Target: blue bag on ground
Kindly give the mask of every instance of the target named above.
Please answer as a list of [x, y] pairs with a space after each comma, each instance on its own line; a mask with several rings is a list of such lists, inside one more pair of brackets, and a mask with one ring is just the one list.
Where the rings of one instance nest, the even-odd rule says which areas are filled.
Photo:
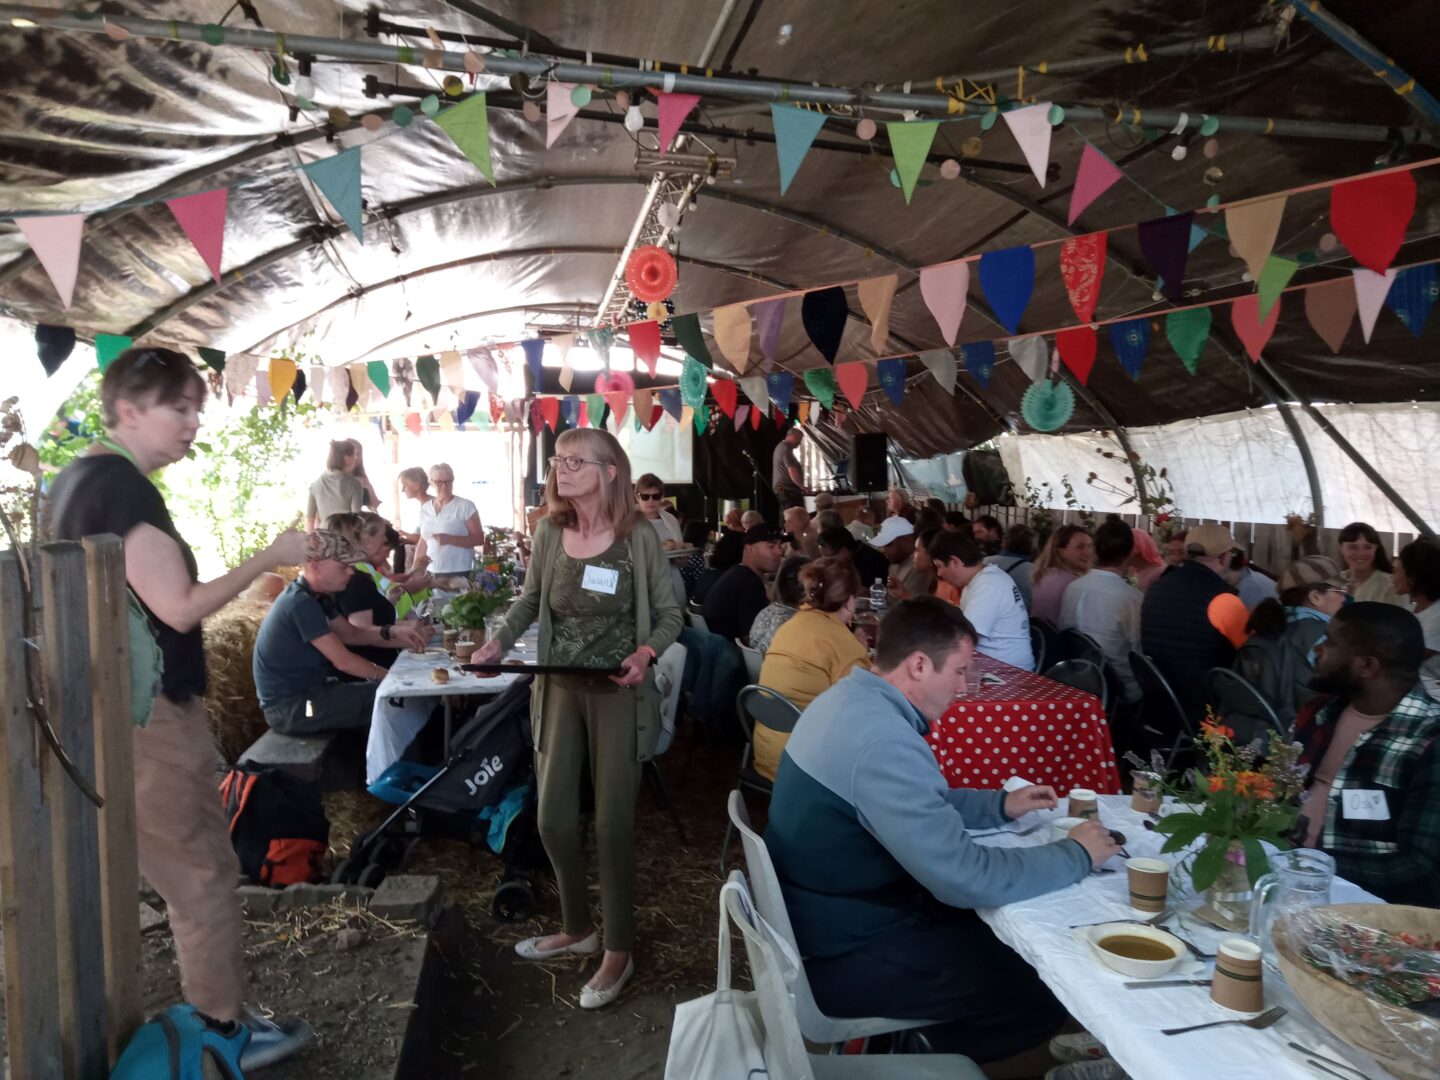
[[243, 1080], [239, 1062], [252, 1034], [244, 1024], [223, 1024], [200, 1013], [191, 1005], [181, 1004], [171, 1006], [140, 1027], [124, 1050], [111, 1074], [110, 1080], [202, 1080], [217, 1076], [226, 1080]]

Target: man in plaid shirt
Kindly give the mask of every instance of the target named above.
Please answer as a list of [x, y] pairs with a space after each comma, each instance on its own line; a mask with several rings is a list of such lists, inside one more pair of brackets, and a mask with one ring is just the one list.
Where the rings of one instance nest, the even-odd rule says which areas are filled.
[[1326, 641], [1321, 645], [1312, 684], [1323, 696], [1308, 703], [1296, 718], [1295, 736], [1304, 749], [1299, 760], [1307, 769], [1307, 792], [1296, 838], [1304, 846], [1321, 848], [1335, 857], [1338, 873], [1390, 902], [1440, 906], [1440, 702], [1428, 695], [1417, 674], [1426, 652], [1418, 619], [1395, 605], [1360, 601], [1342, 608], [1330, 622]]

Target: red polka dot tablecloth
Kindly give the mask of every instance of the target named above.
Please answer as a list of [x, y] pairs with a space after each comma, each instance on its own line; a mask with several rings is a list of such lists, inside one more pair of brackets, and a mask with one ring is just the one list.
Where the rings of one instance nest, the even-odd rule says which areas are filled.
[[[1073, 787], [1088, 788], [1104, 794], [1121, 793], [1121, 781], [1109, 728], [1101, 702], [1093, 695], [978, 654], [969, 668], [969, 689], [932, 726], [928, 739], [950, 787], [996, 789], [1013, 775], [1053, 786], [1062, 797]], [[980, 682], [986, 672], [1000, 678], [1000, 684]]]

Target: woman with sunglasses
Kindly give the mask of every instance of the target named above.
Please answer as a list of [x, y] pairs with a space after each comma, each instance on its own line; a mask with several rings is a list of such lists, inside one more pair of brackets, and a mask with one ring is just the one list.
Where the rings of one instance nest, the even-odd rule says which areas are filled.
[[1278, 597], [1261, 601], [1252, 611], [1246, 629], [1253, 637], [1242, 647], [1237, 664], [1241, 672], [1270, 701], [1282, 723], [1288, 727], [1300, 706], [1315, 694], [1310, 685], [1319, 646], [1326, 636], [1330, 620], [1346, 601], [1346, 586], [1334, 561], [1327, 557], [1316, 555], [1301, 558], [1290, 565], [1277, 582]]
[[207, 669], [201, 622], [240, 594], [263, 573], [304, 561], [307, 536], [293, 529], [279, 534], [268, 546], [213, 581], [199, 581], [196, 560], [149, 475], [187, 456], [194, 442], [206, 393], [206, 381], [187, 356], [170, 349], [127, 349], [105, 369], [99, 392], [104, 435], [59, 474], [51, 488], [49, 512], [53, 538], [67, 541], [110, 532], [123, 538], [127, 587], [142, 607], [161, 659], [159, 689], [146, 719], [134, 728], [134, 797], [140, 872], [164, 900], [174, 937], [185, 1001], [225, 1025], [228, 1039], [241, 1037], [240, 1024], [251, 1029], [240, 1063], [246, 1073], [290, 1056], [310, 1039], [310, 1028], [300, 1020], [274, 1022], [245, 1007], [244, 926], [234, 887], [241, 873], [216, 788], [217, 749], [206, 718]]
[[536, 757], [539, 831], [555, 872], [563, 918], [561, 932], [522, 941], [515, 949], [526, 960], [600, 954], [602, 944], [591, 917], [580, 819], [583, 771], [588, 769], [594, 793], [596, 845], [604, 936], [601, 966], [581, 990], [579, 1005], [590, 1010], [614, 1002], [634, 972], [634, 807], [644, 763], [654, 755], [660, 733], [660, 694], [650, 667], [679, 634], [683, 620], [671, 586], [668, 564], [655, 530], [640, 524], [626, 455], [613, 434], [590, 428], [565, 431], [557, 438], [544, 491], [549, 513], [536, 524], [533, 552], [521, 597], [514, 603], [497, 635], [474, 656], [477, 663], [496, 662], [537, 618], [539, 663], [619, 671], [614, 675], [576, 673], [537, 676], [532, 692], [531, 710]]
[[664, 483], [658, 476], [652, 473], [645, 473], [635, 483], [637, 505], [642, 515], [653, 527], [666, 550], [678, 549], [684, 546], [680, 524], [664, 505]]

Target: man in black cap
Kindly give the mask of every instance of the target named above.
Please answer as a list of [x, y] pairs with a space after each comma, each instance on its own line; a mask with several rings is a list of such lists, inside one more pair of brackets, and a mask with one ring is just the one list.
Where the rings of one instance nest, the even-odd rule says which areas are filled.
[[781, 557], [781, 532], [769, 524], [759, 524], [748, 529], [744, 536], [744, 549], [741, 562], [728, 570], [716, 581], [707, 594], [703, 606], [702, 613], [710, 632], [729, 639], [746, 637], [755, 617], [768, 603], [765, 578], [776, 573]]

